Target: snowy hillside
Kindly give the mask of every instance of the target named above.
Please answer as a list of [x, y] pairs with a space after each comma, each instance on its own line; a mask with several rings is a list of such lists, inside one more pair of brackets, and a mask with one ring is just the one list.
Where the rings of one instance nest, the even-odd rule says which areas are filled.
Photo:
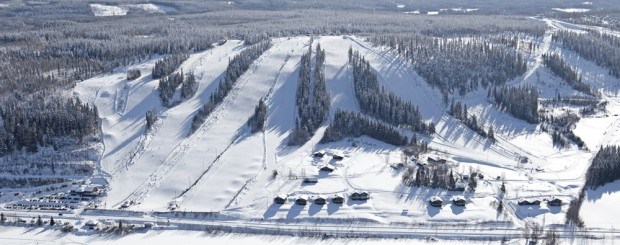
[[[476, 87], [463, 93], [447, 93], [416, 72], [416, 64], [390, 47], [376, 45], [364, 37], [351, 35], [296, 36], [271, 38], [272, 46], [252, 63], [228, 89], [223, 82], [229, 72], [239, 72], [229, 62], [249, 48], [242, 40], [224, 39], [205, 51], [191, 53], [175, 71], [194, 75], [198, 84], [195, 94], [182, 99], [178, 87], [173, 87], [173, 103], [164, 105], [160, 96], [160, 79], [152, 79], [153, 67], [164, 58], [157, 56], [77, 83], [72, 93], [97, 108], [101, 129], [101, 147], [93, 146], [97, 160], [89, 159], [94, 169], [92, 176], [80, 176], [81, 181], [62, 187], [69, 195], [47, 191], [48, 197], [38, 197], [30, 191], [27, 199], [15, 194], [13, 198], [0, 199], [7, 210], [33, 206], [38, 202], [55, 203], [56, 199], [79, 198], [68, 209], [50, 208], [74, 219], [107, 220], [122, 218], [131, 223], [153, 222], [191, 229], [226, 227], [232, 230], [245, 229], [267, 230], [286, 235], [320, 224], [316, 231], [327, 231], [342, 235], [341, 224], [352, 224], [389, 237], [420, 236], [409, 228], [417, 227], [427, 236], [441, 226], [446, 230], [434, 236], [451, 236], [461, 230], [472, 237], [478, 236], [476, 229], [485, 229], [484, 235], [521, 234], [523, 228], [536, 226], [559, 227], [565, 223], [569, 203], [578, 197], [583, 188], [589, 164], [600, 146], [620, 144], [620, 98], [617, 94], [620, 84], [606, 69], [553, 41], [552, 36], [559, 31], [584, 31], [579, 28], [548, 19], [530, 19], [544, 22], [549, 26], [542, 36], [519, 35], [515, 49], [524, 59], [524, 73], [507, 81], [506, 87], [530, 88], [537, 93], [534, 101], [541, 118], [569, 118], [575, 113], [581, 116], [566, 128], [586, 145], [579, 145], [575, 138], [559, 146], [556, 125], [544, 120], [531, 122], [498, 105], [491, 93], [496, 91]], [[382, 125], [413, 140], [404, 146], [396, 146], [381, 141], [369, 134], [327, 143], [323, 138], [340, 111], [364, 114], [356, 89], [355, 73], [347, 50], [357, 51], [370, 66], [384, 94], [391, 94], [418, 109], [422, 122], [435, 126], [432, 133], [417, 131], [409, 125], [394, 125], [368, 115], [361, 116], [375, 125]], [[290, 136], [298, 124], [297, 92], [301, 57], [310, 49], [315, 50], [319, 44], [325, 51], [324, 75], [330, 106], [327, 118], [303, 145], [291, 145]], [[619, 197], [616, 182], [586, 192], [582, 215], [589, 227], [600, 228], [601, 234], [618, 223], [597, 212], [601, 207], [612, 209]], [[578, 91], [545, 64], [544, 55], [556, 54], [578, 70], [583, 83], [600, 93], [600, 97]], [[166, 13], [172, 10], [153, 4], [109, 6], [90, 4], [95, 16], [117, 16], [138, 9], [151, 13]], [[262, 98], [267, 106], [263, 131], [252, 133], [248, 123]], [[197, 128], [193, 128], [193, 117], [225, 89], [230, 91]], [[489, 137], [455, 114], [449, 101], [463, 102], [465, 117], [472, 116], [483, 132], [495, 132]], [[589, 102], [596, 99], [606, 102], [605, 108], [596, 110], [580, 104], [563, 103], [558, 97]], [[157, 117], [148, 131], [146, 118], [151, 112]], [[439, 185], [439, 178], [447, 178], [448, 188]], [[127, 77], [139, 71], [136, 80]], [[279, 231], [282, 223], [289, 227]], [[592, 114], [580, 113], [592, 109]]]

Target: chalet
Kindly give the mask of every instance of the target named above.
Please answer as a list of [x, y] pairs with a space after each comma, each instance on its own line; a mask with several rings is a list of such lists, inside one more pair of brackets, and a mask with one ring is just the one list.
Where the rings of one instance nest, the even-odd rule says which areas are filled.
[[462, 196], [456, 196], [452, 198], [452, 201], [454, 205], [459, 206], [465, 206], [466, 204], [466, 199]]
[[318, 178], [314, 177], [308, 177], [303, 179], [303, 183], [308, 184], [314, 184], [318, 183]]
[[337, 154], [333, 154], [332, 159], [337, 160], [343, 160], [344, 158], [344, 156]]
[[335, 194], [332, 198], [332, 202], [336, 204], [340, 204], [344, 203], [344, 198], [343, 196], [339, 194]]
[[322, 167], [321, 166], [320, 171], [333, 172], [335, 169], [335, 167], [331, 165], [326, 165]]
[[522, 199], [518, 201], [518, 205], [522, 206], [527, 205], [540, 205], [541, 201], [536, 199]]
[[318, 205], [322, 205], [326, 204], [326, 198], [324, 196], [320, 196], [314, 199], [314, 203]]
[[448, 160], [436, 157], [428, 157], [427, 159], [428, 163], [433, 164], [445, 164], [447, 161]]
[[307, 204], [308, 198], [305, 196], [302, 196], [298, 197], [295, 201], [295, 202], [297, 205], [301, 205], [303, 206]]
[[355, 192], [350, 195], [350, 198], [353, 200], [368, 200], [370, 197], [369, 193], [364, 191], [360, 192]]
[[325, 153], [324, 151], [319, 151], [314, 153], [313, 152], [313, 157], [321, 158], [324, 157]]
[[434, 196], [429, 199], [429, 204], [434, 207], [441, 207], [443, 205], [443, 201], [442, 198], [441, 198], [437, 196]]
[[217, 44], [218, 44], [218, 46], [224, 45], [227, 41], [226, 39], [220, 39]]
[[561, 199], [554, 197], [552, 198], [547, 200], [547, 205], [550, 206], [562, 206], [563, 202], [562, 199]]
[[284, 204], [286, 202], [288, 195], [284, 194], [281, 194], [277, 195], [274, 199], [274, 203], [279, 204]]

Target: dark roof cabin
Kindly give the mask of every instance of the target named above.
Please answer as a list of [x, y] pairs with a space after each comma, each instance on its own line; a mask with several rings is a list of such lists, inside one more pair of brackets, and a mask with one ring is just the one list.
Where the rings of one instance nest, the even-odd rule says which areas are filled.
[[434, 207], [441, 207], [443, 205], [443, 201], [440, 197], [434, 196], [429, 199], [429, 204]]
[[301, 196], [297, 198], [295, 202], [298, 205], [306, 205], [307, 203], [308, 198], [304, 196]]
[[303, 183], [309, 184], [313, 184], [318, 183], [318, 178], [314, 177], [308, 177], [303, 179]]
[[368, 192], [355, 192], [350, 195], [350, 196], [352, 200], [367, 200], [371, 197], [370, 196]]
[[288, 196], [283, 194], [281, 194], [277, 196], [274, 199], [274, 203], [279, 204], [283, 204], [285, 203]]
[[325, 153], [326, 152], [320, 151], [313, 153], [314, 158], [315, 157], [320, 158], [324, 157]]
[[534, 199], [522, 199], [518, 201], [518, 205], [524, 206], [522, 205], [540, 205], [540, 200]]
[[314, 203], [318, 205], [322, 205], [326, 204], [326, 198], [322, 196], [320, 196], [314, 199]]
[[344, 156], [337, 154], [333, 154], [332, 159], [337, 160], [343, 160], [344, 158]]
[[457, 206], [465, 206], [466, 204], [466, 199], [462, 196], [457, 196], [452, 199], [453, 204]]
[[344, 197], [341, 195], [337, 194], [332, 197], [332, 202], [336, 204], [340, 204], [344, 203]]
[[321, 166], [320, 171], [333, 172], [335, 168], [333, 166], [327, 165], [322, 167]]
[[557, 198], [554, 197], [554, 198], [547, 200], [547, 205], [550, 206], [562, 206], [563, 202], [561, 199]]

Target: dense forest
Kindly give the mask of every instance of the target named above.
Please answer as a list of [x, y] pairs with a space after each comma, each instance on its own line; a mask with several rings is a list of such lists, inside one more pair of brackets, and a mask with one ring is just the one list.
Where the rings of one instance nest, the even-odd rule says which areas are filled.
[[598, 65], [609, 69], [609, 74], [614, 76], [620, 79], [620, 38], [612, 35], [594, 33], [584, 34], [567, 31], [561, 31], [554, 34], [553, 40], [561, 43], [563, 47], [574, 51], [584, 58], [594, 61]]
[[539, 97], [537, 89], [531, 86], [526, 86], [512, 87], [503, 86], [497, 87], [489, 88], [488, 96], [495, 105], [511, 114], [515, 117], [526, 121], [530, 123], [536, 123], [539, 121], [538, 108], [538, 101]]
[[364, 135], [366, 135], [375, 139], [397, 146], [403, 146], [409, 143], [408, 138], [401, 133], [398, 129], [386, 124], [369, 118], [359, 113], [337, 110], [331, 124], [327, 129], [321, 141], [323, 143], [334, 142], [349, 137], [358, 137]]
[[167, 76], [173, 73], [185, 60], [189, 58], [189, 54], [179, 54], [168, 56], [156, 62], [152, 70], [152, 79], [158, 79]]
[[620, 147], [616, 146], [604, 146], [606, 147], [601, 147], [592, 160], [592, 162], [586, 173], [586, 186], [592, 188], [596, 188], [601, 186], [615, 181], [620, 179]]
[[[325, 51], [321, 49], [320, 43], [316, 46], [314, 68], [312, 68], [312, 45], [309, 45], [308, 52], [301, 56], [298, 84], [296, 94], [296, 104], [298, 116], [296, 120], [296, 124], [291, 136], [289, 143], [293, 145], [299, 145], [305, 143], [325, 120], [329, 111], [330, 103], [330, 97], [326, 87], [324, 73]], [[310, 44], [313, 44], [311, 39]]]
[[208, 102], [204, 105], [201, 108], [195, 115], [192, 120], [190, 134], [193, 134], [205, 121], [210, 114], [224, 99], [230, 92], [238, 80], [249, 68], [252, 63], [271, 47], [271, 40], [266, 40], [253, 45], [247, 48], [230, 60], [227, 68], [225, 72], [224, 77], [220, 82], [218, 88], [212, 93]]
[[376, 44], [389, 46], [412, 63], [414, 68], [431, 86], [439, 88], [443, 93], [447, 103], [447, 93], [458, 93], [462, 95], [481, 86], [485, 88], [490, 85], [499, 86], [525, 73], [527, 68], [526, 62], [515, 49], [491, 43], [483, 38], [435, 38], [416, 34], [395, 36], [396, 35], [374, 37], [370, 40]]
[[37, 152], [39, 147], [52, 146], [58, 147], [59, 141], [69, 138], [81, 143], [85, 137], [100, 134], [97, 109], [85, 103], [74, 97], [60, 95], [53, 93], [39, 93], [31, 95], [20, 95], [3, 99], [0, 105], [0, 157], [15, 151], [25, 150], [29, 152]]
[[380, 87], [377, 76], [374, 71], [369, 62], [362, 57], [358, 51], [354, 51], [350, 48], [349, 53], [349, 62], [352, 67], [355, 93], [362, 112], [368, 115], [398, 127], [406, 127], [418, 132], [426, 134], [433, 134], [435, 131], [433, 123], [427, 124], [422, 122], [418, 107], [409, 102], [405, 101], [391, 92], [387, 92], [384, 88]]

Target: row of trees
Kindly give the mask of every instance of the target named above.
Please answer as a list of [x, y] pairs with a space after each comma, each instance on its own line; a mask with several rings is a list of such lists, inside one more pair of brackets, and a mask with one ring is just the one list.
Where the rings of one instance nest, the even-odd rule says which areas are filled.
[[260, 98], [258, 105], [255, 108], [254, 114], [250, 117], [247, 123], [250, 128], [251, 132], [254, 133], [261, 131], [264, 131], [267, 117], [267, 106], [265, 102], [264, 98]]
[[515, 117], [526, 121], [530, 123], [537, 123], [539, 119], [538, 108], [538, 102], [539, 94], [535, 87], [531, 86], [524, 86], [514, 87], [502, 86], [500, 87], [493, 87], [493, 89], [489, 89], [488, 97], [495, 105], [511, 114]]
[[406, 127], [418, 132], [431, 135], [436, 131], [432, 122], [428, 124], [422, 122], [418, 107], [414, 105], [410, 102], [406, 102], [392, 92], [389, 92], [379, 85], [378, 78], [370, 64], [358, 51], [354, 51], [350, 48], [348, 53], [349, 57], [349, 62], [352, 67], [355, 93], [362, 112], [392, 125], [399, 127]]
[[178, 87], [181, 86], [180, 93], [180, 98], [183, 100], [190, 98], [196, 94], [198, 88], [198, 84], [196, 80], [195, 75], [191, 72], [185, 75], [184, 75], [182, 70], [180, 73], [174, 73], [166, 76], [160, 79], [158, 88], [161, 101], [166, 106], [172, 106], [174, 103], [173, 98], [175, 94]]
[[588, 94], [594, 96], [598, 95], [596, 90], [591, 88], [588, 84], [582, 82], [582, 76], [578, 73], [576, 69], [562, 59], [561, 56], [556, 53], [552, 54], [543, 54], [543, 61], [546, 67], [547, 67], [557, 76], [561, 78], [567, 82], [572, 88], [583, 93]]
[[389, 125], [369, 118], [359, 113], [349, 112], [338, 109], [331, 124], [327, 129], [321, 141], [323, 143], [338, 141], [343, 139], [346, 137], [358, 137], [364, 135], [366, 135], [375, 139], [397, 146], [403, 146], [409, 143], [409, 139], [397, 129]]
[[230, 60], [223, 79], [221, 80], [217, 89], [211, 95], [209, 101], [193, 116], [190, 132], [192, 134], [202, 125], [210, 114], [224, 99], [230, 92], [237, 81], [249, 68], [251, 64], [273, 45], [270, 40], [265, 40], [247, 48]]
[[320, 43], [316, 46], [314, 69], [312, 67], [312, 45], [309, 45], [308, 52], [302, 55], [300, 63], [300, 70], [296, 95], [296, 103], [298, 115], [296, 122], [295, 128], [292, 133], [289, 143], [293, 145], [299, 145], [304, 143], [309, 139], [325, 120], [329, 111], [330, 105], [330, 96], [327, 90], [324, 74], [325, 51], [321, 49]]
[[573, 129], [576, 123], [580, 120], [579, 116], [573, 113], [568, 112], [562, 115], [549, 115], [540, 117], [542, 130], [550, 133], [552, 137], [553, 145], [560, 147], [565, 147], [569, 146], [571, 141], [581, 148], [585, 147], [585, 142], [579, 137], [573, 133]]
[[495, 142], [494, 131], [492, 125], [489, 129], [488, 132], [484, 130], [483, 126], [479, 124], [476, 115], [468, 116], [468, 110], [466, 104], [461, 104], [459, 101], [455, 102], [453, 100], [448, 111], [449, 114], [460, 121], [472, 130], [483, 137], [487, 138], [493, 142]]
[[563, 47], [574, 51], [584, 58], [594, 61], [598, 65], [609, 69], [609, 74], [614, 76], [620, 79], [620, 51], [620, 38], [607, 34], [600, 34], [594, 33], [584, 34], [567, 31], [558, 31], [553, 36], [553, 40], [561, 43]]
[[408, 166], [402, 176], [401, 180], [404, 185], [409, 186], [422, 187], [439, 188], [447, 190], [454, 190], [457, 182], [453, 172], [451, 168], [443, 166], [439, 166], [419, 167]]
[[445, 102], [447, 103], [447, 93], [456, 92], [462, 95], [477, 88], [481, 85], [486, 88], [490, 85], [499, 86], [525, 73], [528, 64], [515, 49], [492, 43], [482, 37], [462, 38], [436, 38], [415, 34], [410, 35], [402, 35], [378, 36], [371, 39], [375, 44], [386, 45], [394, 49], [413, 64], [414, 68], [431, 86], [439, 88], [444, 95]]
[[48, 146], [56, 144], [56, 139], [69, 137], [80, 143], [85, 137], [99, 134], [98, 117], [97, 109], [85, 103], [74, 97], [47, 93], [38, 93], [31, 95], [20, 95], [3, 99], [0, 105], [0, 156], [6, 155], [15, 151], [24, 149], [29, 152], [36, 152], [40, 146]]

